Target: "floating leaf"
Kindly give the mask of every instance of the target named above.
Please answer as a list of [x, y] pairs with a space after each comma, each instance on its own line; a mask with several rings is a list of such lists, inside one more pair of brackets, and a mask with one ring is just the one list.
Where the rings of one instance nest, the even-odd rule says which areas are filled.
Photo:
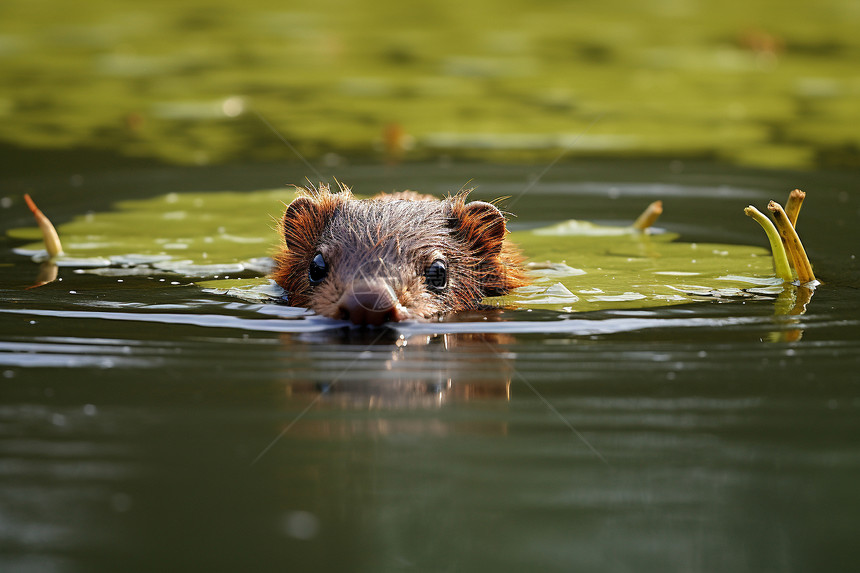
[[[520, 246], [529, 259], [534, 284], [498, 301], [519, 306], [571, 311], [661, 306], [700, 300], [763, 296], [748, 289], [772, 286], [773, 273], [768, 252], [760, 247], [682, 242], [676, 234], [655, 232], [643, 233], [628, 227], [603, 226], [573, 219], [547, 228], [511, 233], [511, 240]], [[196, 280], [210, 292], [256, 301], [280, 295], [265, 290], [271, 285], [265, 277], [271, 267], [270, 255], [278, 241], [273, 225], [293, 193], [281, 190], [252, 192], [174, 193], [147, 200], [119, 202], [115, 210], [78, 217], [58, 229], [67, 246], [68, 254], [57, 262], [63, 264], [78, 262], [78, 267], [97, 266], [84, 272], [108, 276], [172, 273]], [[37, 239], [32, 229], [11, 230], [12, 237]], [[33, 254], [41, 246], [37, 243], [18, 252]]]

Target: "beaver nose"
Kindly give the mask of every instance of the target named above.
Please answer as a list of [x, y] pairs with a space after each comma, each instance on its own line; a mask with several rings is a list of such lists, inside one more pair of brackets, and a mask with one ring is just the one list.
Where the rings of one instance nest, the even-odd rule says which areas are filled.
[[408, 317], [408, 313], [400, 303], [393, 289], [383, 281], [356, 281], [341, 297], [338, 302], [338, 310], [341, 318], [361, 326], [379, 326], [386, 322], [398, 322], [404, 320]]

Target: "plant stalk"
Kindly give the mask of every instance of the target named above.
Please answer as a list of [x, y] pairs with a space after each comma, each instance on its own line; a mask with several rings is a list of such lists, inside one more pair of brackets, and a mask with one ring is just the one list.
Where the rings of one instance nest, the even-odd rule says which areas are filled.
[[634, 229], [643, 232], [652, 226], [663, 212], [662, 201], [657, 200], [651, 203], [639, 216], [632, 225]]
[[781, 205], [773, 201], [769, 201], [768, 208], [773, 215], [774, 221], [781, 237], [785, 242], [788, 251], [794, 263], [794, 267], [797, 273], [798, 279], [802, 285], [816, 280], [812, 268], [799, 237], [795, 229]]
[[51, 259], [63, 254], [62, 246], [57, 232], [55, 228], [48, 218], [41, 212], [28, 194], [24, 194], [24, 199], [33, 214], [36, 221], [42, 233], [47, 253]]
[[801, 207], [806, 195], [806, 193], [798, 189], [794, 189], [790, 194], [785, 207], [785, 212], [793, 227], [796, 227], [796, 223]]
[[778, 277], [787, 282], [791, 282], [793, 278], [786, 251], [779, 233], [771, 220], [753, 206], [751, 205], [744, 209], [744, 213], [755, 220], [764, 230], [769, 240], [772, 251], [775, 271]]

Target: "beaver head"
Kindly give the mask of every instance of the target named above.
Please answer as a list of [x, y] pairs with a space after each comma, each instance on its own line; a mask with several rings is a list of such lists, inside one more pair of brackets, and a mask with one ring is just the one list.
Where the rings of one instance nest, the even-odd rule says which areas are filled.
[[355, 199], [348, 188], [342, 185], [335, 194], [322, 183], [318, 188], [297, 189], [299, 195], [287, 208], [279, 226], [283, 244], [277, 256], [273, 279], [286, 290], [289, 304], [309, 308], [324, 316], [347, 320], [360, 325], [379, 325], [385, 322], [427, 318], [448, 312], [477, 308], [484, 297], [502, 295], [528, 283], [518, 252], [505, 239], [507, 232], [504, 215], [492, 204], [480, 201], [466, 202], [467, 192], [439, 200], [412, 192], [383, 195], [363, 200]]

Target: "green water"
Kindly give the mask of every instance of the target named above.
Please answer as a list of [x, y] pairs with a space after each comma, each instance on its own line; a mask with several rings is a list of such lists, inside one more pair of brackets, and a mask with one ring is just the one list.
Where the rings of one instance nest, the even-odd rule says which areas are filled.
[[[575, 216], [617, 229], [657, 195], [665, 201], [664, 235], [616, 237], [602, 246], [622, 251], [653, 240], [650, 266], [605, 252], [603, 260], [648, 281], [667, 246], [716, 245], [736, 254], [711, 256], [733, 268], [767, 245], [760, 228], [741, 213], [742, 205], [782, 196], [795, 183], [810, 191], [799, 225], [823, 285], [799, 308], [783, 297], [692, 296], [692, 303], [642, 308], [642, 301], [603, 301], [594, 312], [582, 290], [611, 290], [614, 277], [596, 272], [594, 252], [583, 260], [586, 274], [562, 279], [581, 298], [555, 311], [535, 307], [453, 316], [440, 323], [404, 325], [393, 331], [359, 330], [263, 300], [254, 301], [198, 286], [223, 286], [223, 279], [151, 267], [141, 274], [93, 274], [98, 268], [59, 267], [57, 281], [28, 291], [40, 266], [12, 248], [27, 248], [27, 213], [19, 201], [7, 210], [0, 274], [0, 452], [0, 558], [6, 571], [272, 570], [521, 570], [683, 571], [842, 570], [852, 564], [860, 504], [857, 494], [860, 340], [857, 200], [843, 191], [852, 175], [739, 170], [722, 166], [600, 162], [559, 166], [535, 184], [528, 168], [486, 165], [340, 168], [335, 174], [360, 189], [412, 187], [440, 194], [473, 179], [477, 198], [499, 197], [532, 185], [513, 223], [517, 237]], [[221, 264], [265, 253], [271, 243], [270, 221], [286, 191], [253, 191], [301, 177], [301, 169], [252, 167], [85, 172], [71, 184], [65, 175], [16, 178], [8, 184], [36, 194], [44, 206], [59, 205], [78, 254], [109, 256], [131, 236], [140, 249], [201, 258], [204, 251]], [[162, 193], [176, 188], [218, 189], [218, 180], [232, 193]], [[117, 191], [153, 197], [104, 205]], [[666, 279], [712, 283], [714, 274]], [[767, 257], [757, 257], [758, 275], [771, 273]], [[240, 275], [243, 284], [260, 273]]]
[[[0, 571], [254, 571], [850, 571], [856, 566], [856, 531], [860, 530], [860, 292], [858, 176], [858, 6], [856, 2], [435, 2], [431, 4], [318, 2], [88, 2], [78, 5], [7, 0], [0, 10]], [[537, 265], [535, 288], [517, 293], [498, 308], [380, 330], [355, 329], [281, 304], [264, 274], [290, 184], [336, 179], [364, 194], [411, 188], [439, 196], [473, 185], [475, 199], [507, 198], [512, 237]], [[741, 210], [784, 198], [796, 186], [809, 193], [797, 226], [821, 283], [813, 292], [774, 283], [765, 235]], [[56, 268], [38, 262], [38, 234], [21, 197], [29, 192], [60, 229], [68, 255]], [[649, 202], [660, 199], [666, 207], [655, 234], [637, 235], [624, 230]], [[568, 234], [540, 234], [561, 224]]]
[[857, 166], [860, 80], [860, 11], [855, 2], [664, 0], [657, 2], [438, 2], [410, 7], [396, 2], [226, 2], [222, 0], [136, 3], [92, 0], [71, 10], [59, 3], [6, 0], [0, 10], [0, 140], [14, 147], [119, 150], [123, 155], [189, 164], [284, 158], [287, 152], [256, 116], [259, 112], [307, 157], [335, 163], [357, 156], [383, 158], [385, 126], [399, 125], [404, 135], [389, 156], [415, 160], [439, 157], [548, 162], [563, 152], [569, 157], [594, 156], [716, 158], [734, 163], [782, 167]]

